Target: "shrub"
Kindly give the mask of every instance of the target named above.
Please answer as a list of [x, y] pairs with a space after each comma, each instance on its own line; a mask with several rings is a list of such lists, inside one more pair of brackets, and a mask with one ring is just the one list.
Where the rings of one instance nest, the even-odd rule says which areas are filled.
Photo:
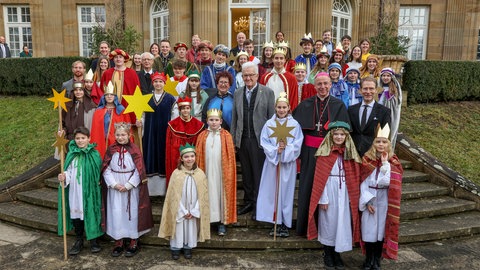
[[435, 102], [458, 101], [473, 100], [480, 100], [480, 80], [477, 79], [477, 74], [480, 74], [480, 63], [471, 61], [409, 61], [404, 65], [403, 84], [403, 90], [408, 91], [408, 104]]
[[0, 60], [0, 95], [35, 95], [46, 96], [51, 95], [52, 88], [61, 91], [62, 83], [72, 78], [71, 66], [74, 61], [80, 60], [85, 62], [87, 66], [87, 72], [91, 62], [90, 58], [76, 57], [48, 57], [44, 58], [8, 58]]

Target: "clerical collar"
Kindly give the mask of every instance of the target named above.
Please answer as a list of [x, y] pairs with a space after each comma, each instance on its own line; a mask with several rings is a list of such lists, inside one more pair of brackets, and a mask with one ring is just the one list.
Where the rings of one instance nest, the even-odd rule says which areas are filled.
[[329, 96], [329, 94], [327, 94], [327, 96], [323, 98], [322, 98], [317, 95], [316, 95], [319, 100], [321, 101], [325, 101]]

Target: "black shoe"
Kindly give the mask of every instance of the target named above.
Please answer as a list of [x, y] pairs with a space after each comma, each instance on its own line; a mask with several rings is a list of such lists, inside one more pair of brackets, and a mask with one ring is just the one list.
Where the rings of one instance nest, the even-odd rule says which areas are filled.
[[123, 245], [123, 241], [121, 238], [120, 240], [116, 240], [115, 243], [114, 249], [113, 249], [111, 254], [113, 257], [117, 257], [121, 255], [123, 253], [124, 249]]
[[218, 227], [218, 235], [221, 236], [225, 236], [227, 231], [226, 232], [226, 228], [224, 224], [219, 224]]
[[101, 246], [98, 244], [97, 239], [93, 239], [91, 240], [90, 241], [90, 249], [92, 253], [97, 253], [101, 251]]
[[125, 257], [132, 257], [136, 255], [138, 253], [139, 249], [138, 244], [138, 240], [136, 239], [131, 239], [130, 243], [125, 253]]
[[172, 259], [174, 260], [178, 260], [180, 256], [180, 250], [171, 250]]
[[246, 205], [238, 210], [237, 211], [237, 215], [242, 215], [248, 213], [252, 211], [254, 207], [253, 203], [247, 203]]
[[340, 253], [334, 251], [334, 264], [336, 269], [341, 270], [345, 269], [344, 263], [340, 255]]
[[282, 224], [280, 227], [278, 235], [279, 235], [279, 236], [284, 238], [289, 237], [289, 232], [288, 227], [285, 226], [287, 225]]
[[77, 239], [74, 244], [69, 251], [69, 255], [76, 255], [80, 253], [80, 252], [83, 248], [83, 239]]
[[192, 257], [192, 249], [183, 249], [185, 259], [191, 259]]
[[331, 270], [335, 269], [334, 259], [333, 255], [334, 251], [334, 247], [330, 246], [324, 246], [324, 265], [325, 269], [330, 270], [331, 268]]

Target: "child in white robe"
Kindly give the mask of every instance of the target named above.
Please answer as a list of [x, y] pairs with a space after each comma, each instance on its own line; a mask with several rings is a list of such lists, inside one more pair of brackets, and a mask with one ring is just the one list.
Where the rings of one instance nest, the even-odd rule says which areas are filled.
[[[276, 102], [275, 107], [276, 114], [272, 118], [267, 121], [262, 130], [260, 138], [260, 143], [264, 150], [266, 156], [266, 160], [263, 167], [257, 202], [256, 217], [258, 221], [270, 222], [279, 225], [275, 232], [275, 224], [270, 232], [270, 236], [277, 235], [281, 237], [288, 237], [289, 233], [288, 228], [292, 228], [293, 208], [297, 165], [296, 161], [300, 153], [303, 137], [300, 125], [289, 113], [290, 109], [289, 101], [285, 92], [281, 92]], [[279, 134], [282, 125], [288, 130], [288, 134]]]
[[196, 247], [198, 242], [202, 242], [206, 239], [210, 239], [209, 200], [207, 186], [207, 180], [205, 174], [201, 169], [197, 167], [195, 149], [192, 145], [188, 144], [180, 147], [180, 155], [181, 161], [177, 168], [172, 174], [167, 192], [163, 209], [159, 233], [159, 237], [170, 240], [170, 247], [173, 259], [178, 260], [182, 250], [186, 259], [192, 259], [192, 248]]
[[104, 207], [105, 211], [106, 233], [115, 240], [114, 248], [111, 254], [114, 257], [119, 257], [126, 248], [125, 257], [133, 257], [138, 251], [138, 238], [142, 235], [150, 231], [153, 226], [153, 222], [150, 201], [148, 195], [148, 186], [146, 182], [146, 177], [145, 168], [140, 150], [136, 145], [130, 142], [130, 124], [122, 122], [115, 124], [115, 132], [116, 142], [108, 147], [102, 167], [104, 182], [107, 189], [104, 199], [106, 206]]

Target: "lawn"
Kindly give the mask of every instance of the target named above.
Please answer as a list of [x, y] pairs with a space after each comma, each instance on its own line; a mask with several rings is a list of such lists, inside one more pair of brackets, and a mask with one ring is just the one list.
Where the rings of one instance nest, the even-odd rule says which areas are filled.
[[457, 102], [433, 104], [420, 104], [407, 107], [402, 112], [400, 131], [407, 135], [438, 159], [443, 162], [469, 179], [480, 185], [480, 177], [478, 173], [480, 154], [480, 101], [474, 102]]
[[53, 109], [53, 103], [48, 101], [46, 97], [8, 97], [0, 96], [0, 148], [2, 152], [0, 156], [0, 183], [4, 182], [13, 177], [33, 167], [55, 153], [54, 149], [51, 145], [56, 141], [54, 135], [58, 125], [58, 112]]
[[[412, 138], [421, 146], [453, 169], [458, 171], [465, 176], [480, 185], [480, 178], [477, 171], [480, 158], [480, 146], [479, 142], [480, 126], [480, 102], [453, 102], [451, 103], [413, 105], [403, 109], [400, 131]], [[58, 112], [53, 109], [53, 103], [48, 101], [46, 97], [0, 97], [0, 127], [0, 147], [3, 151], [0, 157], [0, 183], [4, 182], [13, 177], [31, 168], [53, 154], [55, 149], [51, 146], [55, 140], [54, 134], [58, 124]]]

